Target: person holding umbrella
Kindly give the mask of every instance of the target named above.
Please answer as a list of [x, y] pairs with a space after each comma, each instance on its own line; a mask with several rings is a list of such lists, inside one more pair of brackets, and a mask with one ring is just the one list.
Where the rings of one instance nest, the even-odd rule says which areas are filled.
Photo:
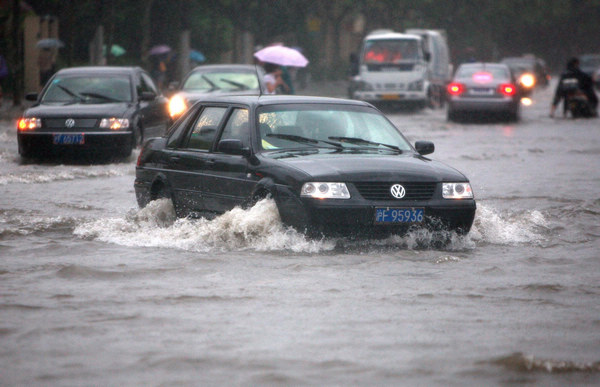
[[280, 89], [284, 93], [288, 93], [290, 89], [288, 85], [284, 81], [282, 77], [282, 72], [281, 68], [277, 65], [272, 63], [264, 63], [263, 67], [265, 71], [264, 81], [267, 89], [265, 94], [277, 94]]

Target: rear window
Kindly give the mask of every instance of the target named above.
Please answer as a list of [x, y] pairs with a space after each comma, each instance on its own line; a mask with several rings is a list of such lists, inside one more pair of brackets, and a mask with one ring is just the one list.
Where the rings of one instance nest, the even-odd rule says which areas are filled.
[[510, 73], [508, 69], [504, 67], [492, 66], [461, 66], [457, 71], [455, 78], [464, 78], [472, 79], [475, 75], [483, 73], [490, 74], [493, 79], [510, 79]]

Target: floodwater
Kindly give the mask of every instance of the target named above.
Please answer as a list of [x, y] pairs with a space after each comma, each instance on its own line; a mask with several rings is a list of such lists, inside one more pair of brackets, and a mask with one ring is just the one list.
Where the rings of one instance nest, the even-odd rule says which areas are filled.
[[521, 121], [513, 125], [495, 122], [447, 123], [444, 110], [386, 113], [410, 140], [432, 140], [437, 146], [432, 157], [458, 168], [471, 179], [478, 205], [474, 228], [465, 238], [454, 235], [443, 249], [435, 242], [439, 236], [421, 232], [383, 240], [357, 241], [338, 239], [311, 240], [280, 225], [275, 205], [267, 199], [248, 211], [236, 210], [210, 221], [174, 219], [168, 203], [157, 202], [138, 210], [133, 189], [135, 155], [121, 163], [22, 164], [18, 158], [14, 123], [0, 122], [0, 385], [539, 385], [550, 386], [600, 384], [600, 120], [549, 119], [548, 112], [552, 89], [536, 92], [533, 105], [523, 109]]

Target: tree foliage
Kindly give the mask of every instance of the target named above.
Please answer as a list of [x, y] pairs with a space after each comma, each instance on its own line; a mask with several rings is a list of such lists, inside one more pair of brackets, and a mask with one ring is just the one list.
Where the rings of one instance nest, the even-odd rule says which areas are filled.
[[242, 32], [252, 33], [256, 45], [265, 45], [277, 41], [303, 47], [315, 69], [322, 70], [319, 64], [338, 65], [347, 59], [340, 49], [340, 38], [345, 34], [344, 23], [360, 14], [364, 16], [365, 32], [377, 28], [388, 28], [401, 31], [413, 27], [442, 29], [446, 31], [455, 63], [472, 55], [481, 60], [496, 60], [502, 57], [532, 53], [542, 57], [551, 65], [561, 66], [567, 57], [587, 52], [600, 52], [600, 45], [596, 39], [600, 34], [600, 2], [595, 0], [442, 0], [166, 0], [31, 0], [30, 4], [38, 15], [54, 15], [60, 18], [60, 37], [67, 45], [60, 54], [64, 65], [88, 63], [88, 44], [99, 24], [105, 28], [105, 41], [123, 46], [128, 51], [124, 57], [109, 58], [109, 63], [146, 64], [145, 59], [148, 47], [163, 43], [177, 48], [180, 31], [190, 30], [192, 48], [202, 51], [210, 62], [219, 62], [224, 53], [238, 50], [234, 39]]

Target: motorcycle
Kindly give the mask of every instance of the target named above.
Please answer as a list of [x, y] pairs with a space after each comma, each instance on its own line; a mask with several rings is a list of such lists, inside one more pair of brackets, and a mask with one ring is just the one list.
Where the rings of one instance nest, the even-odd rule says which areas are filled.
[[575, 78], [566, 78], [561, 81], [561, 88], [564, 94], [565, 101], [564, 108], [564, 115], [570, 114], [572, 118], [585, 118], [594, 116], [594, 115], [587, 96], [582, 90], [579, 85], [579, 81]]

